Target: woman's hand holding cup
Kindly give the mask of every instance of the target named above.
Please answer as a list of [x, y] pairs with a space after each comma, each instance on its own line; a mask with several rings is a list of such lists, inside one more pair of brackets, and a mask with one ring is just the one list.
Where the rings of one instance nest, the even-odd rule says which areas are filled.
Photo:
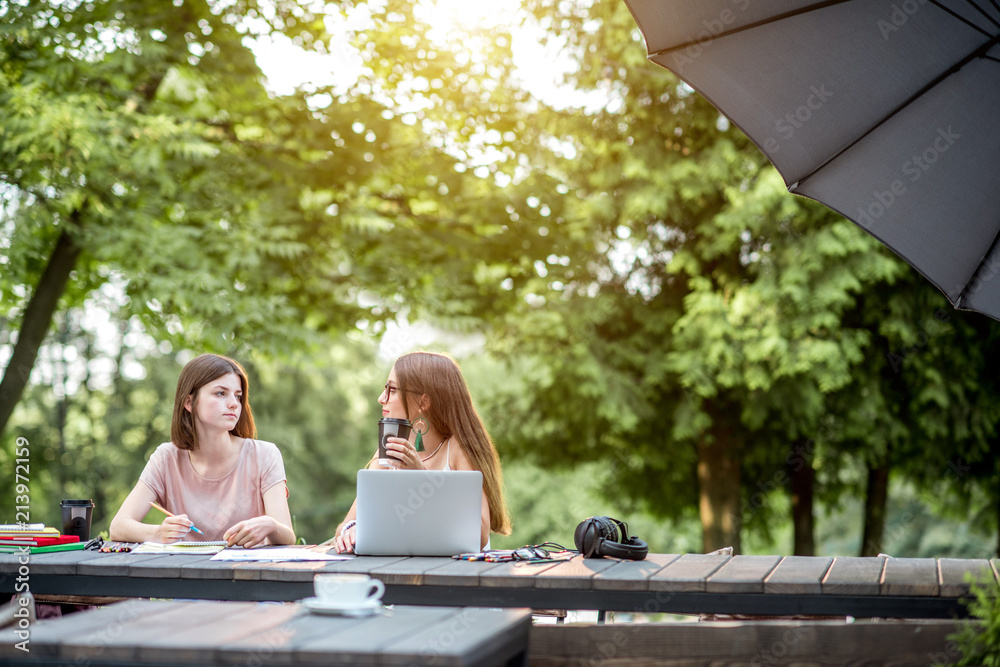
[[414, 469], [419, 470], [424, 468], [418, 454], [413, 446], [408, 440], [397, 437], [391, 437], [386, 438], [385, 449], [386, 459], [390, 462], [390, 466], [394, 469]]

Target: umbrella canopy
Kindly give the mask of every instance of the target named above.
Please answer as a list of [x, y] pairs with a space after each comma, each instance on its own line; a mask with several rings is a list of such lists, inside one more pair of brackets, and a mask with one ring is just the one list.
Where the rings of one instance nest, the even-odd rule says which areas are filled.
[[1000, 76], [1000, 4], [995, 0], [625, 0], [644, 36], [650, 60], [672, 71], [704, 96], [756, 143], [780, 172], [790, 192], [818, 200], [863, 227], [917, 269], [945, 294], [954, 306], [1000, 318]]

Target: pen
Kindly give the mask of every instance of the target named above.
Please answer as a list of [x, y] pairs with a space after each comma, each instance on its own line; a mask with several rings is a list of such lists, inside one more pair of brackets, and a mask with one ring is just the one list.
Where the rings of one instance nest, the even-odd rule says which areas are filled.
[[[177, 515], [170, 512], [155, 502], [150, 501], [150, 505], [159, 510], [168, 516], [172, 517]], [[190, 529], [200, 534], [204, 534], [203, 532], [192, 524]]]

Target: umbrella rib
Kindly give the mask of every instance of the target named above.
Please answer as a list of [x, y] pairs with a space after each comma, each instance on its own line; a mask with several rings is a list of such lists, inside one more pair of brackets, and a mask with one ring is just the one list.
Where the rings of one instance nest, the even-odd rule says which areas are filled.
[[[939, 0], [930, 0], [931, 3], [969, 26], [975, 30], [987, 36], [992, 36], [989, 32], [981, 28], [949, 8], [943, 6]], [[983, 10], [971, 0], [967, 0], [967, 3], [976, 9], [997, 26], [996, 21], [995, 21]]]
[[962, 308], [962, 305], [965, 300], [970, 287], [975, 282], [975, 278], [979, 273], [988, 259], [992, 254], [997, 245], [1000, 240], [1000, 232], [994, 238], [992, 244], [979, 263], [976, 269], [969, 278], [956, 300], [954, 304], [955, 308]]
[[986, 55], [987, 51], [1000, 42], [1000, 35], [992, 37], [985, 43], [931, 81], [885, 116], [883, 119], [836, 153], [786, 188], [794, 193], [800, 186], [804, 182], [888, 121], [917, 99], [949, 77], [957, 72], [974, 59], [982, 57], [983, 58], [994, 59]]
[[715, 34], [705, 38], [687, 42], [670, 48], [662, 49], [648, 53], [648, 59], [680, 50], [752, 29], [799, 15], [831, 6], [848, 2], [853, 0], [826, 0], [821, 2], [817, 2], [808, 6], [780, 14], [749, 24]]
[[[991, 16], [988, 13], [984, 8], [980, 7], [978, 3], [974, 0], [966, 0], [972, 6], [990, 22], [996, 27], [1000, 29], [1000, 22], [999, 22]], [[991, 0], [991, 2], [996, 8], [997, 6], [995, 0]], [[997, 9], [1000, 11], [1000, 8]]]

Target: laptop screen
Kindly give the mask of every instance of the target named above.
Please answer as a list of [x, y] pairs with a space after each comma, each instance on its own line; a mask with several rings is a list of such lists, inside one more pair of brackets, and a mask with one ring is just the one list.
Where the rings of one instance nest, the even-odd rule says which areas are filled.
[[355, 553], [362, 555], [446, 556], [480, 551], [480, 538], [482, 495], [482, 475], [479, 471], [401, 470], [364, 470], [357, 472], [357, 527]]

